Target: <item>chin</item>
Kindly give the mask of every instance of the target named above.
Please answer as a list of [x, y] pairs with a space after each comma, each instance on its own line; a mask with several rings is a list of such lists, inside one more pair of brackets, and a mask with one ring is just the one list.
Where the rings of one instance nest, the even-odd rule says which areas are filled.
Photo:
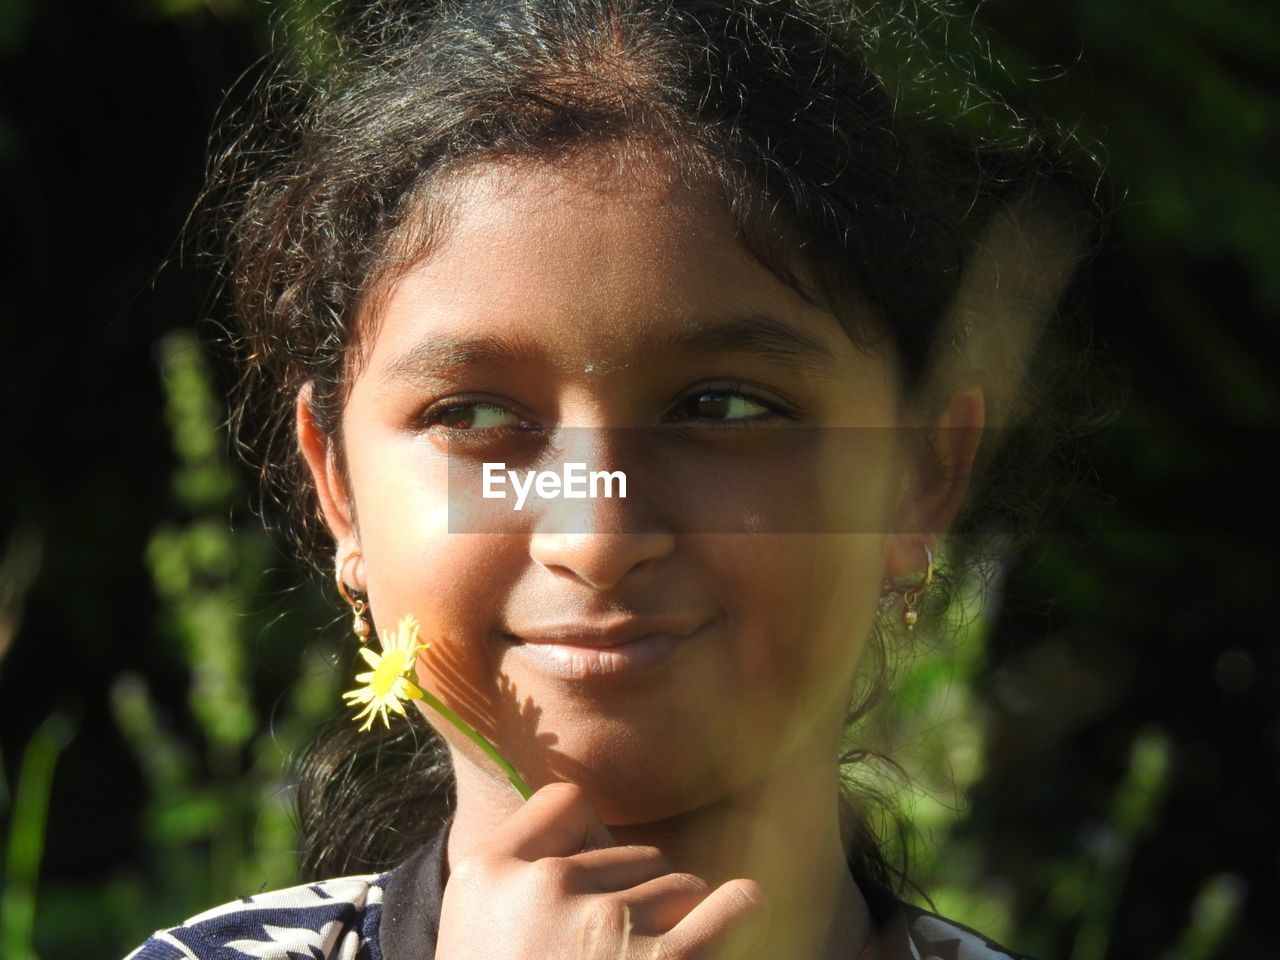
[[[653, 744], [673, 744], [679, 741], [642, 738], [640, 743], [628, 743], [592, 741], [581, 750], [573, 750], [573, 744], [566, 743], [564, 752], [553, 751], [547, 760], [544, 782], [562, 779], [576, 783], [588, 793], [604, 822], [612, 826], [638, 825], [674, 818], [717, 802], [733, 792], [732, 769], [725, 766], [715, 752], [679, 755], [670, 749], [655, 749]], [[679, 745], [688, 749], [694, 745], [687, 742]]]
[[592, 799], [603, 822], [610, 827], [640, 826], [673, 820], [707, 808], [725, 800], [727, 795], [723, 789], [692, 792], [679, 788], [664, 789], [650, 780], [644, 785], [632, 783], [620, 784], [615, 781], [585, 784], [584, 788]]

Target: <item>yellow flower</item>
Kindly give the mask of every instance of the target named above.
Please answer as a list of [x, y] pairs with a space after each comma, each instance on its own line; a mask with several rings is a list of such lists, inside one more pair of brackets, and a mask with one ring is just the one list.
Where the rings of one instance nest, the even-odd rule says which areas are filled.
[[368, 718], [359, 731], [364, 732], [370, 729], [376, 716], [380, 713], [385, 726], [389, 727], [388, 709], [405, 717], [403, 699], [423, 699], [423, 692], [413, 681], [415, 666], [419, 652], [428, 648], [429, 644], [419, 643], [419, 623], [412, 614], [406, 614], [400, 621], [397, 630], [380, 637], [381, 653], [376, 653], [367, 647], [362, 647], [359, 652], [372, 669], [354, 677], [362, 686], [344, 693], [343, 697], [349, 705], [364, 704], [364, 708], [354, 719]]

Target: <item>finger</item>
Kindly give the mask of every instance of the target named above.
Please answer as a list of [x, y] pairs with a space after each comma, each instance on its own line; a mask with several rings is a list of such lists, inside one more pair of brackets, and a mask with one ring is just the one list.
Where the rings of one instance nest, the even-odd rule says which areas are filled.
[[651, 935], [669, 931], [676, 926], [710, 894], [710, 887], [705, 881], [691, 874], [683, 873], [667, 873], [628, 890], [623, 896], [629, 908], [633, 924], [637, 931]]
[[683, 960], [727, 960], [751, 956], [768, 937], [769, 909], [764, 893], [754, 881], [737, 879], [728, 881], [709, 894], [669, 931], [658, 938], [662, 946], [661, 956], [679, 957]]
[[567, 857], [591, 848], [614, 846], [615, 842], [584, 790], [571, 782], [549, 783], [536, 792], [513, 814], [505, 820], [485, 842], [486, 848], [499, 854], [531, 862], [547, 857]]
[[577, 888], [583, 892], [614, 892], [626, 890], [656, 878], [673, 872], [671, 864], [658, 848], [645, 846], [625, 845], [584, 851], [568, 858]]

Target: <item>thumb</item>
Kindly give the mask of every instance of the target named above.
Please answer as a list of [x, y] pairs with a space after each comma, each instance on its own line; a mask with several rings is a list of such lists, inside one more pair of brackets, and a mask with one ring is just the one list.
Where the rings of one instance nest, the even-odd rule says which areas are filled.
[[547, 857], [565, 857], [590, 849], [616, 846], [615, 842], [585, 790], [571, 782], [556, 782], [545, 785], [537, 791], [510, 817], [500, 826], [494, 838], [497, 848], [516, 858], [530, 862]]

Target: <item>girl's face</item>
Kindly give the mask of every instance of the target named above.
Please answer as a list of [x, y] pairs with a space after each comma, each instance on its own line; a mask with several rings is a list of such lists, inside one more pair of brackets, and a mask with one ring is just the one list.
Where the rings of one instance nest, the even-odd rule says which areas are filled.
[[[564, 778], [584, 785], [609, 823], [643, 822], [697, 808], [799, 763], [832, 767], [858, 659], [873, 621], [891, 539], [886, 531], [899, 504], [902, 474], [889, 431], [837, 429], [897, 425], [898, 391], [890, 362], [855, 346], [831, 315], [807, 303], [749, 255], [713, 192], [690, 187], [661, 166], [621, 172], [598, 152], [558, 165], [487, 166], [461, 180], [451, 227], [433, 251], [393, 285], [363, 328], [366, 340], [341, 427], [350, 484], [344, 483], [300, 404], [300, 431], [341, 556], [358, 547], [372, 614], [383, 631], [413, 611], [433, 649], [419, 662], [419, 680], [495, 741], [533, 785]], [[565, 460], [628, 473], [627, 499], [509, 501], [499, 533], [449, 533], [450, 507], [478, 502], [482, 462], [555, 469]], [[437, 723], [461, 764], [472, 756], [449, 724]], [[538, 455], [559, 444], [564, 455], [535, 465]]]

